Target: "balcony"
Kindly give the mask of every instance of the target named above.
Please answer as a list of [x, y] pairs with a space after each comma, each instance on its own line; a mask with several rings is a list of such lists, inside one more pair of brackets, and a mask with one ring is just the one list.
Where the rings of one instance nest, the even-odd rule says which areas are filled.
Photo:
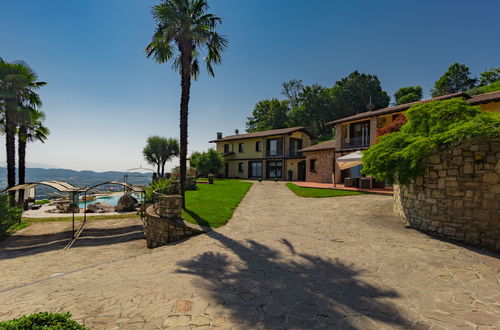
[[369, 137], [351, 137], [348, 141], [342, 140], [341, 143], [341, 148], [343, 149], [362, 148], [366, 148], [370, 147], [370, 141]]

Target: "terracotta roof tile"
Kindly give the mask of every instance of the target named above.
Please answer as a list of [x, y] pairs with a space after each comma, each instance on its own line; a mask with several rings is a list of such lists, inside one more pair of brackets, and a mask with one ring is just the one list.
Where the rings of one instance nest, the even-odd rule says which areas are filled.
[[245, 139], [271, 136], [289, 134], [298, 131], [302, 131], [311, 136], [312, 136], [310, 132], [304, 127], [293, 127], [291, 128], [287, 128], [277, 129], [265, 131], [256, 132], [244, 134], [232, 135], [224, 137], [220, 139], [209, 141], [210, 143], [215, 142], [221, 142], [225, 141]]
[[468, 94], [462, 92], [458, 93], [449, 94], [429, 99], [408, 103], [380, 109], [356, 114], [355, 115], [343, 118], [333, 121], [327, 123], [327, 125], [333, 125], [345, 122], [363, 119], [383, 115], [390, 114], [396, 112], [404, 111], [411, 107], [412, 105], [431, 102], [435, 101], [444, 100], [457, 97], [470, 98]]
[[468, 102], [472, 105], [482, 104], [491, 102], [495, 102], [500, 101], [500, 90], [488, 93], [475, 95], [473, 96], [469, 99], [466, 101]]
[[324, 150], [328, 150], [335, 149], [336, 142], [335, 140], [331, 140], [329, 141], [323, 142], [315, 145], [304, 148], [298, 151], [305, 152], [315, 151]]

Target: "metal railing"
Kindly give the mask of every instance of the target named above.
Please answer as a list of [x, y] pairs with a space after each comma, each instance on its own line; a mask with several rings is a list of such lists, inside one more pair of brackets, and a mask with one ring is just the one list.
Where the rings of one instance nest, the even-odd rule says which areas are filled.
[[351, 137], [348, 141], [342, 140], [341, 143], [341, 147], [344, 148], [352, 148], [369, 147], [370, 145], [370, 138], [368, 137]]

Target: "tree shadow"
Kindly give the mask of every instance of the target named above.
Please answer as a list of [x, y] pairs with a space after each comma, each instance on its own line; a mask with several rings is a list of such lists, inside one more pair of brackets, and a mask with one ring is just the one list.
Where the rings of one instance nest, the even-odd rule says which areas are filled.
[[[38, 254], [55, 250], [61, 250], [69, 243], [72, 238], [72, 230], [65, 230], [48, 234], [30, 235], [16, 234], [9, 237], [4, 240], [0, 241], [0, 260]], [[74, 244], [72, 248], [111, 245], [144, 238], [143, 229], [143, 225], [129, 225], [129, 226], [114, 228], [84, 228], [80, 236]]]
[[389, 288], [375, 286], [360, 279], [363, 274], [342, 262], [312, 255], [299, 253], [289, 241], [282, 239], [280, 242], [287, 251], [287, 256], [277, 250], [250, 240], [240, 243], [213, 230], [209, 235], [238, 256], [239, 261], [230, 261], [228, 255], [222, 253], [206, 252], [191, 260], [187, 260], [179, 263], [178, 273], [197, 275], [204, 280], [200, 284], [212, 294], [215, 301], [231, 312], [231, 322], [241, 323], [243, 327], [282, 328], [293, 329], [330, 328], [374, 328], [378, 326], [371, 320], [385, 323], [387, 325], [407, 328], [411, 327], [411, 323], [400, 314], [394, 304], [389, 299], [398, 297], [397, 292]]
[[190, 215], [197, 223], [199, 226], [203, 227], [210, 228], [210, 227], [209, 223], [195, 212], [185, 208], [184, 211]]

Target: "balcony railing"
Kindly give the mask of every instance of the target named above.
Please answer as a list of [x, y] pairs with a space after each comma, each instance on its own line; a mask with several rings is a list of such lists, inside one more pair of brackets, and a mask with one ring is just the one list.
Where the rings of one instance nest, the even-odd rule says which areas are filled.
[[369, 147], [370, 145], [370, 139], [367, 137], [351, 137], [348, 141], [342, 140], [341, 146], [343, 149], [354, 148], [358, 148]]

